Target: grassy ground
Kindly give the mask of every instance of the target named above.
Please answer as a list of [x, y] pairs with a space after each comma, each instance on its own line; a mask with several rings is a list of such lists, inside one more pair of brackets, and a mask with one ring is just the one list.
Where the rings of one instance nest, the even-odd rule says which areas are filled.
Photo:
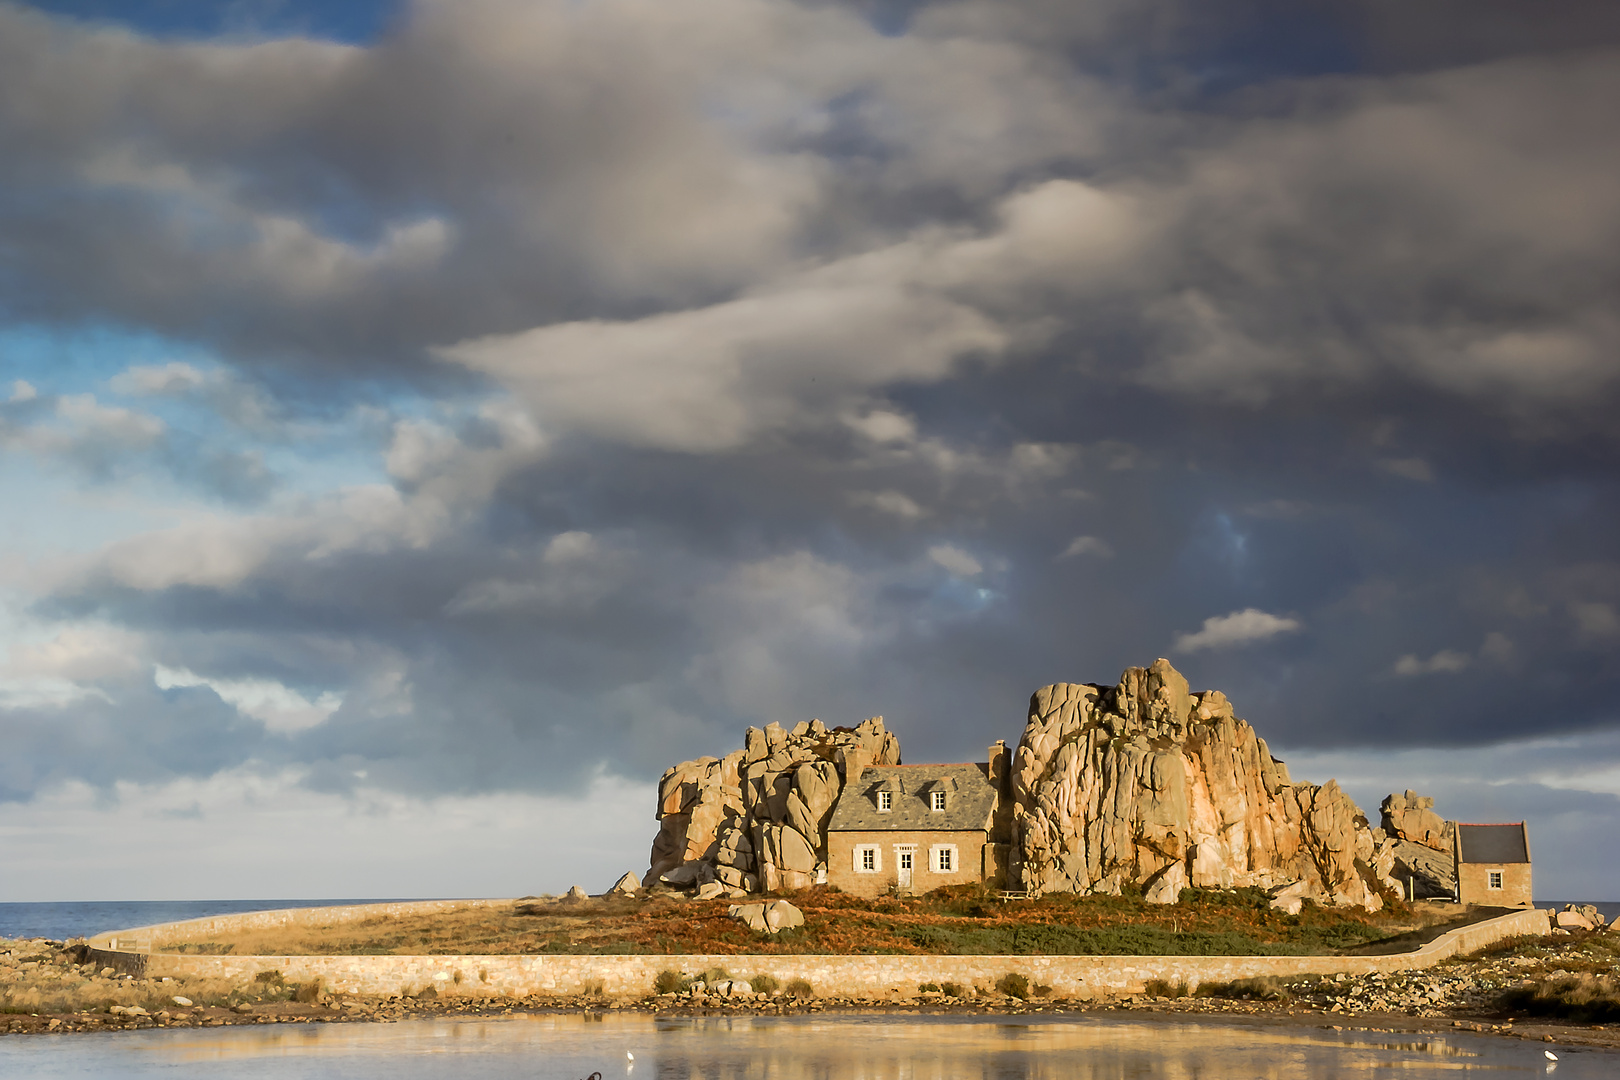
[[857, 954], [993, 954], [1288, 955], [1327, 954], [1355, 949], [1438, 922], [1442, 917], [1396, 904], [1379, 913], [1306, 906], [1297, 917], [1273, 911], [1261, 891], [1187, 890], [1177, 906], [1149, 905], [1138, 896], [1052, 896], [1003, 904], [975, 886], [915, 897], [864, 900], [823, 888], [805, 890], [789, 897], [805, 914], [805, 926], [773, 936], [754, 933], [726, 914], [730, 901], [694, 901], [673, 897], [595, 899], [574, 904], [548, 901], [334, 925], [246, 932], [208, 941], [176, 941], [159, 944], [160, 951], [249, 955], [412, 954]]

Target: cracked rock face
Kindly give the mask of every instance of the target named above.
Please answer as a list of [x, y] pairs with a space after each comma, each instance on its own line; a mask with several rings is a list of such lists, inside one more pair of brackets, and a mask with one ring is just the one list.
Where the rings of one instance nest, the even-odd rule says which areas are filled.
[[1125, 883], [1141, 884], [1149, 901], [1174, 903], [1183, 887], [1261, 887], [1278, 894], [1278, 904], [1296, 911], [1303, 900], [1375, 910], [1383, 906], [1374, 884], [1390, 887], [1391, 845], [1336, 784], [1293, 783], [1286, 769], [1219, 691], [1190, 692], [1187, 680], [1162, 658], [1148, 668], [1128, 668], [1117, 685], [1055, 684], [1036, 691], [1012, 768], [1014, 870], [1027, 890], [1117, 893]]
[[776, 723], [747, 730], [744, 748], [721, 758], [703, 757], [666, 770], [660, 782], [657, 815], [661, 828], [651, 847], [651, 867], [643, 881], [648, 887], [659, 881], [680, 886], [718, 881], [732, 895], [810, 886], [826, 862], [826, 826], [843, 784], [843, 765], [856, 760], [863, 766], [900, 764], [900, 743], [877, 716], [851, 728], [828, 728], [817, 719], [786, 730]]

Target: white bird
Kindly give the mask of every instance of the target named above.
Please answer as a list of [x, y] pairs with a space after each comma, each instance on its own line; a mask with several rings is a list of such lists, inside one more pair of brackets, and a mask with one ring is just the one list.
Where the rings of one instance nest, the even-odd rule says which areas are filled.
[[1557, 1061], [1558, 1059], [1556, 1055], [1550, 1051], [1544, 1051], [1544, 1055], [1547, 1060], [1552, 1061]]
[[634, 1060], [634, 1056], [632, 1052], [626, 1051], [626, 1057], [628, 1061], [633, 1062]]

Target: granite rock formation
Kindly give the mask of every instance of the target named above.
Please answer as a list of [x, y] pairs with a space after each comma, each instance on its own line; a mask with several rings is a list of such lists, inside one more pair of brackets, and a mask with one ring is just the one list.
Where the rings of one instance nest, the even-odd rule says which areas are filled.
[[855, 761], [864, 766], [900, 764], [900, 742], [876, 716], [852, 728], [828, 728], [817, 719], [785, 731], [779, 724], [748, 728], [744, 748], [720, 758], [704, 757], [668, 769], [660, 780], [657, 815], [660, 824], [644, 883], [703, 888], [717, 881], [728, 896], [810, 886], [826, 865], [826, 825], [843, 785], [844, 766]]
[[1445, 820], [1433, 810], [1434, 800], [1409, 789], [1403, 793], [1387, 795], [1381, 806], [1382, 827], [1387, 835], [1429, 847], [1448, 854], [1452, 852], [1454, 831], [1452, 823]]
[[1119, 892], [1126, 883], [1140, 884], [1150, 902], [1174, 903], [1183, 887], [1260, 887], [1274, 892], [1276, 906], [1296, 911], [1304, 901], [1377, 910], [1384, 903], [1376, 888], [1391, 888], [1392, 846], [1336, 784], [1297, 783], [1220, 691], [1190, 692], [1187, 680], [1162, 658], [1148, 668], [1128, 668], [1117, 685], [1055, 684], [1035, 692], [1012, 768], [1014, 878], [1033, 891]]
[[1394, 867], [1391, 874], [1401, 886], [1403, 894], [1413, 899], [1453, 898], [1456, 894], [1457, 885], [1454, 855], [1455, 824], [1442, 818], [1434, 809], [1434, 798], [1420, 795], [1410, 789], [1402, 793], [1389, 794], [1381, 804], [1382, 828], [1393, 841]]

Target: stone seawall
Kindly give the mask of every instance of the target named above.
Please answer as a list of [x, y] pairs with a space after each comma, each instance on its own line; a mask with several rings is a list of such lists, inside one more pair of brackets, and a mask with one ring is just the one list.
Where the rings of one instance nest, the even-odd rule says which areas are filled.
[[[1285, 979], [1310, 974], [1367, 974], [1421, 969], [1509, 938], [1549, 934], [1549, 913], [1527, 909], [1447, 932], [1413, 952], [1383, 956], [1157, 956], [722, 955], [262, 956], [145, 955], [145, 977], [221, 978], [247, 981], [261, 971], [276, 970], [289, 982], [320, 980], [332, 991], [371, 995], [414, 994], [431, 985], [441, 994], [480, 997], [568, 996], [594, 992], [615, 997], [646, 997], [661, 970], [698, 973], [718, 966], [741, 978], [767, 973], [783, 984], [793, 979], [806, 979], [817, 993], [884, 999], [894, 993], [913, 994], [920, 983], [950, 981], [987, 990], [1003, 975], [1015, 972], [1063, 997], [1085, 998], [1140, 991], [1150, 978], [1190, 984], [1271, 976]], [[297, 916], [284, 922], [240, 922], [250, 916], [236, 915], [97, 935], [91, 946], [109, 952], [111, 942], [189, 938], [201, 923], [212, 927], [210, 932], [317, 920], [321, 913], [364, 911], [396, 906], [421, 911], [421, 904], [253, 913], [260, 916]]]

